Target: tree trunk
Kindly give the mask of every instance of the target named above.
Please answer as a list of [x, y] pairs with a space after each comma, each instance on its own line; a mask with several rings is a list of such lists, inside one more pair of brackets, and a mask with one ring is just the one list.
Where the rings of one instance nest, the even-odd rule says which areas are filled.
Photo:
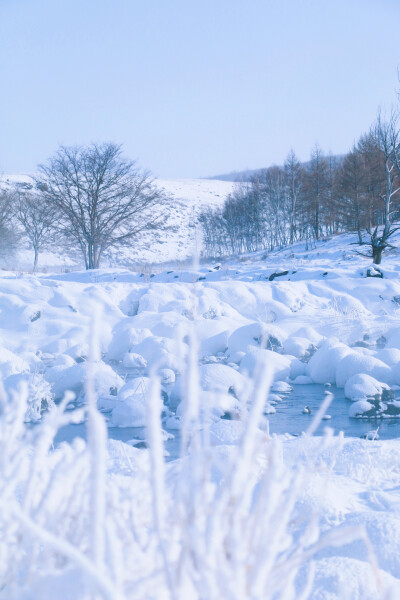
[[102, 250], [100, 249], [101, 250], [97, 250], [95, 254], [95, 267], [93, 267], [97, 269], [101, 266], [100, 265], [102, 254]]
[[88, 244], [88, 253], [87, 251], [88, 256], [87, 265], [87, 269], [90, 270], [95, 268], [94, 259], [94, 251], [93, 244], [94, 243], [90, 242]]
[[38, 264], [38, 262], [39, 252], [37, 247], [35, 247], [34, 250], [34, 260], [33, 273], [36, 273], [37, 268]]
[[380, 248], [372, 248], [372, 252], [373, 264], [381, 264], [381, 260], [382, 256], [383, 248], [379, 247]]

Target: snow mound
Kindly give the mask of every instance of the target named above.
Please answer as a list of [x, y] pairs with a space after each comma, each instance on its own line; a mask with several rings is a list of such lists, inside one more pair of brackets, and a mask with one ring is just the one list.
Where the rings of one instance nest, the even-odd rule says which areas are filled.
[[367, 414], [373, 412], [374, 408], [374, 405], [366, 400], [358, 400], [353, 402], [349, 409], [349, 416], [353, 418], [362, 416]]
[[152, 334], [148, 328], [140, 329], [135, 326], [130, 317], [117, 323], [112, 332], [112, 338], [107, 351], [107, 360], [122, 361], [125, 354], [131, 351], [132, 347], [142, 342], [146, 338], [151, 336]]
[[276, 326], [259, 322], [243, 326], [235, 330], [230, 336], [228, 340], [228, 349], [230, 356], [238, 352], [247, 352], [250, 348], [255, 347], [261, 348], [269, 350], [278, 351], [282, 349], [282, 342], [284, 338], [284, 334], [280, 328]]
[[118, 427], [142, 427], [146, 425], [146, 406], [148, 398], [148, 390], [150, 383], [150, 379], [146, 377], [139, 377], [129, 381], [119, 390], [114, 407], [111, 414], [111, 425]]
[[[55, 399], [60, 399], [67, 390], [72, 391], [78, 395], [82, 393], [87, 376], [87, 363], [79, 363], [72, 366], [67, 366], [59, 365], [52, 367], [45, 372], [45, 378], [51, 385]], [[92, 369], [95, 389], [98, 399], [99, 407], [102, 407], [102, 401], [112, 395], [123, 385], [123, 380], [110, 366], [101, 361], [92, 364]]]
[[251, 377], [255, 374], [256, 369], [262, 369], [268, 366], [272, 370], [274, 379], [277, 381], [288, 379], [291, 375], [291, 369], [292, 357], [285, 356], [272, 351], [256, 347], [249, 347], [248, 351], [240, 362], [240, 371], [245, 374]]
[[24, 373], [29, 371], [29, 366], [27, 362], [15, 354], [11, 351], [3, 347], [0, 347], [0, 376], [3, 380], [8, 377], [15, 374]]
[[387, 391], [386, 396], [388, 396], [388, 392], [390, 392], [390, 387], [386, 384], [378, 381], [369, 375], [363, 373], [359, 373], [350, 377], [346, 382], [344, 389], [346, 398], [347, 398], [353, 401], [366, 400], [369, 398], [373, 398], [377, 400], [381, 399], [384, 391]]
[[337, 364], [336, 371], [336, 386], [343, 388], [350, 377], [357, 374], [363, 374], [367, 373], [374, 378], [387, 384], [394, 383], [394, 376], [391, 368], [380, 360], [371, 356], [365, 355], [355, 352], [350, 352], [343, 357]]
[[232, 368], [222, 364], [207, 364], [200, 366], [199, 371], [200, 386], [202, 390], [214, 392], [230, 393], [231, 394], [238, 398], [245, 398], [248, 385], [246, 377]]
[[308, 364], [308, 374], [315, 383], [325, 384], [326, 383], [336, 383], [336, 371], [338, 363], [347, 355], [351, 353], [351, 349], [343, 343], [328, 341], [324, 342], [321, 346], [310, 360]]
[[284, 342], [283, 347], [283, 352], [294, 356], [299, 359], [304, 361], [308, 361], [317, 349], [315, 345], [311, 343], [307, 338], [303, 337], [294, 336], [289, 338]]

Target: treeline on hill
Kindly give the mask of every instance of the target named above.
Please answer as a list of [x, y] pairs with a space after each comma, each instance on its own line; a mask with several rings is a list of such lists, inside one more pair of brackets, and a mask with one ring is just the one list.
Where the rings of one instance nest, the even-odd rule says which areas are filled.
[[395, 230], [394, 224], [400, 217], [400, 139], [399, 116], [394, 110], [386, 120], [380, 116], [367, 134], [363, 135], [345, 157], [326, 156], [318, 146], [313, 149], [309, 163], [301, 164], [292, 150], [289, 154], [283, 166], [274, 166], [261, 171], [251, 178], [250, 182], [238, 184], [234, 192], [227, 197], [222, 207], [205, 209], [200, 216], [204, 241], [204, 254], [208, 256], [223, 256], [278, 248], [303, 240], [310, 244], [328, 234], [356, 230], [360, 246], [365, 244], [371, 247], [368, 251], [376, 263], [380, 262], [382, 251], [390, 245], [388, 240]]

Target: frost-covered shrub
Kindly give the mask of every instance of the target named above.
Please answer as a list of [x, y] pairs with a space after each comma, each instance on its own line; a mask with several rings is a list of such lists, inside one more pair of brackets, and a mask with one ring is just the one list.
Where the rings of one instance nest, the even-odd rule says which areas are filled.
[[42, 374], [38, 373], [25, 373], [12, 375], [5, 379], [4, 384], [5, 390], [13, 402], [23, 392], [24, 386], [27, 390], [27, 404], [25, 416], [24, 418], [25, 422], [35, 422], [41, 419], [42, 411], [51, 409], [53, 406], [53, 395], [50, 384], [44, 378]]

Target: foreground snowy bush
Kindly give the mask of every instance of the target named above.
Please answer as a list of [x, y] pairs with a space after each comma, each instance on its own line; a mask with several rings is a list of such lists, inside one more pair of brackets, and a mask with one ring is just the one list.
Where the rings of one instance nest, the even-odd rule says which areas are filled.
[[[65, 412], [68, 397], [50, 411], [35, 429], [27, 429], [23, 422], [29, 398], [25, 392], [10, 403], [3, 396], [0, 429], [0, 600], [29, 599], [53, 600], [57, 598], [124, 600], [152, 598], [203, 599], [296, 599], [308, 596], [311, 589], [312, 568], [301, 586], [295, 578], [301, 567], [305, 568], [314, 554], [326, 544], [340, 542], [335, 533], [329, 533], [325, 541], [319, 541], [318, 520], [299, 518], [299, 502], [304, 486], [305, 471], [301, 468], [288, 468], [282, 458], [282, 442], [263, 433], [258, 427], [268, 392], [269, 379], [258, 372], [251, 395], [250, 411], [245, 421], [222, 421], [210, 427], [199, 415], [197, 366], [191, 361], [184, 389], [181, 438], [182, 459], [165, 465], [160, 417], [162, 406], [160, 382], [155, 378], [136, 380], [146, 394], [147, 451], [137, 450], [119, 442], [107, 442], [105, 422], [96, 407], [94, 365], [88, 363], [86, 387], [87, 409]], [[63, 444], [53, 451], [54, 438], [61, 425], [81, 421], [84, 410], [87, 417], [87, 444], [78, 438], [72, 445]], [[131, 383], [120, 390], [120, 400], [130, 398], [138, 392]], [[362, 534], [362, 529], [353, 527], [343, 532], [343, 539], [354, 539]]]

